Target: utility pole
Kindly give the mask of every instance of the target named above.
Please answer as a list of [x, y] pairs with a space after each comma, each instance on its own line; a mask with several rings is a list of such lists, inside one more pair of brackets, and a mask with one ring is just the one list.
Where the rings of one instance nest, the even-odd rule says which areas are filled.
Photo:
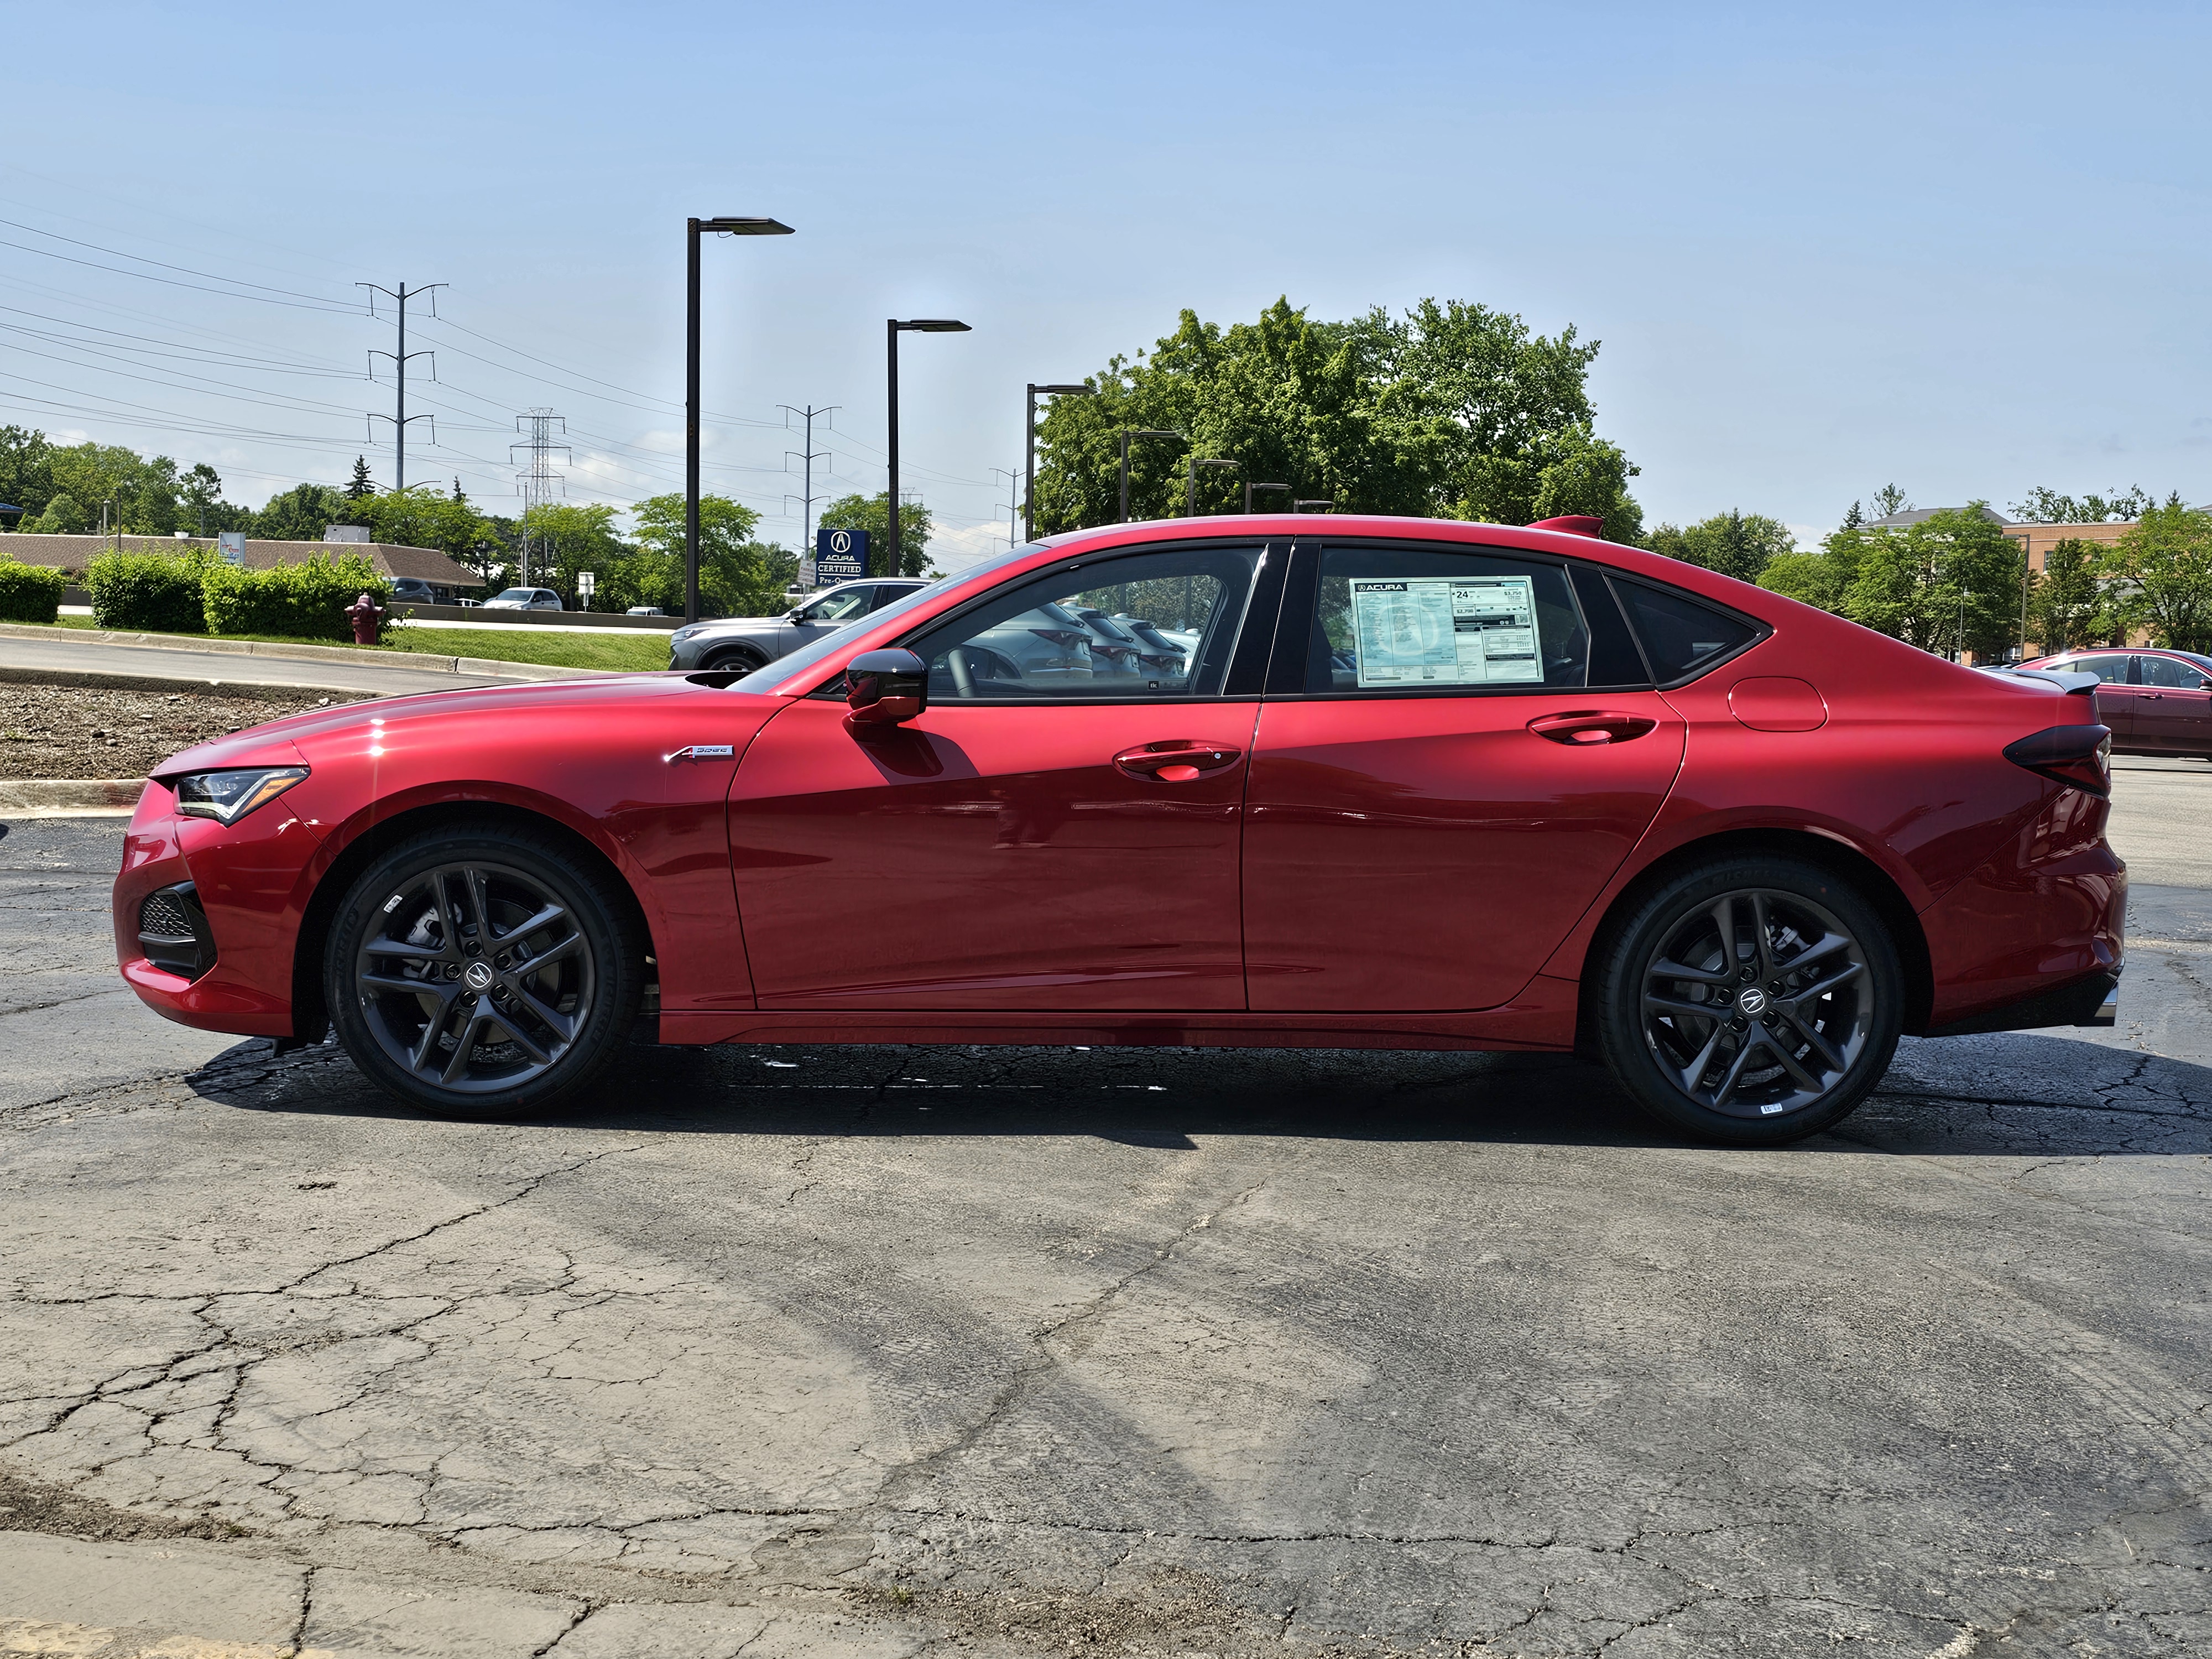
[[993, 467], [994, 474], [1008, 477], [1010, 492], [1009, 510], [1009, 549], [1018, 544], [1018, 533], [1020, 526], [1021, 499], [1024, 473], [1021, 469], [1012, 470]]
[[553, 471], [550, 457], [553, 451], [560, 450], [573, 461], [569, 447], [553, 440], [553, 430], [556, 423], [565, 437], [565, 418], [542, 406], [516, 417], [516, 429], [526, 434], [525, 441], [510, 444], [510, 459], [518, 448], [528, 454], [527, 470], [517, 473], [517, 491], [524, 499], [522, 558], [520, 586], [529, 586], [529, 519], [532, 509], [565, 492], [565, 477]]
[[[815, 418], [830, 414], [842, 406], [798, 407], [786, 404], [778, 406], [787, 412], [787, 430], [792, 416], [803, 416], [805, 425], [805, 447], [802, 455], [805, 494], [799, 498], [802, 501], [802, 536], [799, 554], [802, 571], [811, 568], [814, 556], [811, 522], [811, 465], [816, 459], [835, 459], [830, 452], [813, 452], [811, 429]], [[786, 451], [787, 464], [795, 452]], [[811, 589], [811, 582], [801, 584]]]
[[[404, 430], [411, 419], [435, 419], [428, 414], [409, 417], [405, 411], [406, 366], [411, 356], [434, 355], [427, 349], [410, 354], [406, 348], [407, 301], [448, 285], [441, 283], [410, 289], [403, 281], [396, 292], [371, 283], [356, 283], [396, 300], [398, 310], [397, 352], [370, 351], [370, 356], [386, 356], [395, 362], [397, 386], [396, 412], [392, 417], [373, 415], [368, 418], [392, 418], [395, 424], [395, 492], [404, 492]], [[373, 361], [370, 377], [374, 379]]]

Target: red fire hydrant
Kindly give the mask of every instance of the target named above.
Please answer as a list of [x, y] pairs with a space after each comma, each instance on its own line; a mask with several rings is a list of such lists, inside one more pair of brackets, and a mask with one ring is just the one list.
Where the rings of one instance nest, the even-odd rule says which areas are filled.
[[386, 614], [384, 608], [379, 606], [369, 594], [362, 592], [343, 613], [350, 622], [356, 644], [367, 646], [377, 644], [380, 623]]

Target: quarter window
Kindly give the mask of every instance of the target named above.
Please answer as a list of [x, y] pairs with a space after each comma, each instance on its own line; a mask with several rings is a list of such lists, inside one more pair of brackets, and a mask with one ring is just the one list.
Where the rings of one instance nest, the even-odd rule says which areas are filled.
[[1613, 584], [1642, 644], [1654, 679], [1662, 687], [1679, 684], [1712, 666], [1751, 642], [1759, 635], [1755, 625], [1674, 590], [1650, 586], [1638, 581], [1616, 580]]

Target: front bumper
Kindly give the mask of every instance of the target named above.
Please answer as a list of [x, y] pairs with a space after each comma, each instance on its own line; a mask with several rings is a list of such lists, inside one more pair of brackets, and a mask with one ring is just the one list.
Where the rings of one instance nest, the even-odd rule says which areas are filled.
[[[112, 911], [120, 974], [140, 1000], [163, 1017], [192, 1027], [244, 1036], [291, 1036], [293, 1033], [292, 977], [295, 947], [322, 843], [294, 810], [290, 794], [228, 826], [176, 813], [173, 792], [158, 780], [146, 785], [126, 834], [122, 866], [112, 892]], [[194, 960], [147, 929], [146, 901], [190, 886], [193, 897]]]

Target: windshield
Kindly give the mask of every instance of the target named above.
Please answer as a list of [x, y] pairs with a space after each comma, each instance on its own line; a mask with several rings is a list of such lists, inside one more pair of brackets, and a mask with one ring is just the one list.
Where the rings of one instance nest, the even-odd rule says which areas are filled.
[[[762, 694], [775, 694], [787, 682], [848, 642], [848, 630], [841, 629], [827, 634], [736, 682], [732, 689]], [[943, 587], [996, 568], [1038, 550], [1036, 544], [1013, 548], [994, 557], [947, 574], [903, 596], [872, 614], [867, 619], [872, 624], [910, 613]]]
[[534, 597], [536, 590], [519, 588], [510, 588], [495, 596], [497, 600], [508, 600], [526, 601]]

